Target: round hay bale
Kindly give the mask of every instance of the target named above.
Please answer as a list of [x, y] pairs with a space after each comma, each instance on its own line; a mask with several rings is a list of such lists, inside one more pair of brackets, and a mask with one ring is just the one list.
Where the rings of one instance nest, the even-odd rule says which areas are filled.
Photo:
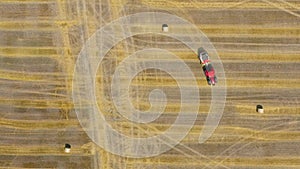
[[261, 105], [257, 105], [256, 107], [256, 111], [259, 113], [263, 113], [264, 111], [263, 106]]
[[162, 27], [162, 31], [164, 32], [168, 32], [168, 25], [167, 24], [163, 24]]
[[67, 143], [66, 145], [65, 143], [64, 152], [66, 153], [70, 153], [71, 147], [71, 145]]

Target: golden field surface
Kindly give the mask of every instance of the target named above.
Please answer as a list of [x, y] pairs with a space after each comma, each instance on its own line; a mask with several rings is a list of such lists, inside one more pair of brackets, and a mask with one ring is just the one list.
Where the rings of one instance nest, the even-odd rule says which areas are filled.
[[[145, 168], [158, 169], [170, 168], [175, 169], [224, 169], [296, 169], [300, 168], [300, 48], [300, 1], [294, 0], [131, 0], [2, 0], [0, 6], [0, 168], [66, 168], [141, 169]], [[164, 112], [158, 119], [146, 124], [133, 123], [122, 117], [115, 108], [110, 97], [111, 77], [118, 65], [129, 55], [145, 47], [166, 49], [182, 59], [195, 75], [200, 93], [201, 101], [196, 122], [188, 134], [180, 143], [170, 150], [154, 157], [140, 158], [123, 157], [108, 152], [93, 142], [82, 128], [76, 115], [72, 97], [72, 85], [76, 61], [83, 46], [97, 30], [118, 18], [140, 12], [163, 12], [179, 16], [193, 24], [206, 35], [214, 46], [222, 62], [226, 77], [227, 90], [226, 103], [221, 121], [211, 137], [205, 143], [199, 144], [198, 139], [211, 105], [211, 86], [208, 86], [196, 55], [179, 41], [160, 34], [143, 34], [134, 36], [121, 41], [107, 53], [97, 71], [96, 92], [98, 107], [112, 127], [125, 135], [133, 137], [146, 137], [161, 134], [171, 126], [180, 111], [180, 95], [176, 81], [163, 71], [157, 70], [146, 70], [141, 72], [130, 82], [130, 100], [135, 108], [144, 111], [150, 108], [148, 97], [151, 90], [161, 88], [169, 98]], [[169, 25], [171, 32], [177, 32], [183, 35], [187, 33], [184, 25]], [[263, 104], [264, 114], [256, 113], [256, 104]], [[64, 143], [70, 143], [72, 148], [70, 153], [64, 153]], [[141, 25], [135, 29], [147, 29], [155, 25]], [[190, 81], [186, 80], [185, 87], [189, 87]]]

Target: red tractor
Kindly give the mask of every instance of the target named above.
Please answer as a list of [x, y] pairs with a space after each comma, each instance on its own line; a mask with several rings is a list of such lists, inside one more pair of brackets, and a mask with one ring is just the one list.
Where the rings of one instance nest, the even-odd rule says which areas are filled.
[[215, 71], [211, 63], [210, 64], [209, 56], [206, 50], [201, 47], [198, 50], [198, 58], [200, 61], [200, 63], [202, 66], [203, 71], [206, 77], [206, 79], [209, 85], [215, 85], [217, 82], [217, 78], [215, 74]]

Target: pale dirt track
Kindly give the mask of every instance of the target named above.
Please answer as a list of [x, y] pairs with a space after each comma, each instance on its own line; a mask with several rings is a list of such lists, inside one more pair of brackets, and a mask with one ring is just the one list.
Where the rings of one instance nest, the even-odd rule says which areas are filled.
[[[265, 169], [272, 168], [277, 169], [300, 168], [300, 109], [299, 105], [300, 85], [300, 2], [296, 0], [247, 0], [243, 1], [233, 0], [187, 0], [183, 2], [178, 0], [138, 0], [134, 1], [120, 0], [111, 1], [107, 0], [39, 0], [21, 1], [5, 0], [0, 2], [0, 168], [130, 168], [134, 169], [145, 168], [157, 169], [172, 168], [197, 168]], [[195, 125], [185, 139], [173, 149], [157, 157], [137, 159], [120, 157], [109, 153], [94, 145], [82, 129], [73, 110], [72, 97], [72, 79], [75, 62], [83, 44], [96, 30], [113, 20], [125, 15], [147, 11], [161, 11], [177, 15], [191, 22], [207, 35], [215, 47], [223, 63], [226, 76], [227, 90], [227, 97], [225, 110], [219, 126], [211, 138], [205, 144], [198, 144], [198, 138], [210, 105], [211, 91], [206, 82], [196, 56], [189, 49], [177, 50], [184, 45], [173, 39], [158, 35], [139, 35], [121, 42], [108, 53], [98, 71], [97, 92], [99, 107], [114, 128], [127, 135], [145, 137], [161, 133], [173, 123], [179, 110], [180, 98], [176, 82], [164, 72], [153, 70], [141, 72], [132, 82], [130, 90], [132, 94], [132, 102], [135, 107], [145, 111], [149, 108], [148, 95], [153, 88], [160, 88], [164, 90], [169, 100], [164, 114], [154, 122], [146, 125], [133, 124], [120, 117], [111, 104], [110, 87], [111, 77], [117, 65], [128, 55], [145, 47], [157, 47], [169, 50], [184, 60], [196, 76], [201, 96], [201, 104]], [[170, 30], [185, 34], [183, 25], [170, 25]], [[264, 104], [265, 114], [255, 113], [256, 104]], [[71, 154], [64, 154], [63, 147], [66, 142], [72, 145]]]

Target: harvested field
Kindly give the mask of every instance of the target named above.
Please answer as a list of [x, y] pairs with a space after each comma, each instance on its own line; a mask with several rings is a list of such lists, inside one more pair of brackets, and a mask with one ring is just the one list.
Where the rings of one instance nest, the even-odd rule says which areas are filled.
[[[300, 168], [300, 30], [300, 1], [296, 0], [169, 0], [27, 0], [2, 0], [0, 6], [0, 168], [69, 168], [138, 169], [142, 168], [161, 169], [168, 168], [181, 169], [224, 169], [296, 169]], [[110, 44], [112, 39], [127, 35], [128, 32], [137, 34], [119, 41], [105, 55], [102, 61], [96, 68], [93, 83], [88, 87], [81, 85], [82, 89], [93, 88], [95, 102], [86, 98], [79, 107], [88, 112], [88, 106], [93, 105], [100, 111], [110, 127], [126, 136], [134, 138], [147, 138], [161, 135], [173, 126], [183, 109], [187, 120], [196, 117], [195, 122], [185, 137], [174, 147], [170, 138], [169, 150], [151, 157], [134, 158], [109, 152], [106, 148], [96, 144], [82, 124], [88, 124], [97, 137], [97, 119], [90, 121], [80, 118], [74, 94], [90, 94], [77, 89], [75, 85], [78, 62], [85, 55], [84, 48], [96, 53], [86, 54], [99, 56], [102, 51], [98, 48], [100, 43]], [[87, 46], [97, 35], [99, 29], [111, 24], [115, 19], [140, 12], [162, 12], [185, 19], [196, 27], [169, 21], [169, 32], [165, 33], [161, 32], [161, 25], [151, 24], [128, 25], [124, 27], [117, 25], [113, 35], [103, 43], [96, 40], [92, 51]], [[196, 39], [195, 29], [202, 32], [210, 40], [201, 42], [212, 55], [211, 60], [215, 66], [219, 82], [214, 86], [208, 86], [196, 53], [197, 48], [190, 49], [188, 45]], [[139, 123], [124, 117], [113, 98], [116, 88], [112, 88], [115, 72], [119, 73], [117, 87], [128, 87], [128, 97], [121, 95], [118, 103], [130, 102], [135, 109], [146, 112], [140, 116], [149, 118], [158, 117], [148, 123]], [[215, 97], [218, 104], [222, 101], [221, 85], [226, 85], [226, 100], [221, 119], [213, 133], [204, 143], [199, 144], [199, 134], [215, 123], [205, 123]], [[153, 62], [158, 63], [163, 67], [175, 69], [176, 79], [168, 72], [159, 69], [151, 68], [138, 72], [130, 82], [130, 86], [126, 86], [128, 77], [124, 72], [138, 69]], [[177, 67], [178, 62], [162, 55], [159, 51], [149, 52], [146, 48], [158, 48], [169, 52], [184, 62], [196, 79], [191, 78]], [[188, 96], [198, 91], [200, 97], [199, 106], [195, 108], [195, 98], [191, 98], [188, 102], [182, 102], [181, 88], [185, 88]], [[150, 95], [154, 96], [153, 105], [165, 104], [162, 114], [151, 113]], [[93, 66], [82, 65], [87, 74], [81, 75], [88, 79], [92, 76]], [[121, 69], [128, 56], [136, 57], [128, 69]], [[156, 95], [150, 91], [164, 91], [167, 101]], [[172, 134], [181, 136], [187, 125], [183, 125]], [[132, 148], [137, 142], [132, 142], [128, 149], [129, 153], [143, 151]], [[65, 143], [72, 144], [71, 153], [64, 153]], [[255, 112], [258, 104], [264, 105], [264, 113]], [[135, 114], [128, 110], [128, 105], [123, 105], [126, 115]], [[99, 135], [101, 139], [113, 139], [106, 135]], [[150, 24], [150, 18], [138, 18]], [[146, 154], [151, 152], [151, 148], [143, 150]], [[114, 146], [119, 148], [125, 141]], [[176, 35], [178, 39], [169, 36]], [[93, 119], [89, 113], [88, 119]], [[134, 23], [134, 19], [127, 22]]]

